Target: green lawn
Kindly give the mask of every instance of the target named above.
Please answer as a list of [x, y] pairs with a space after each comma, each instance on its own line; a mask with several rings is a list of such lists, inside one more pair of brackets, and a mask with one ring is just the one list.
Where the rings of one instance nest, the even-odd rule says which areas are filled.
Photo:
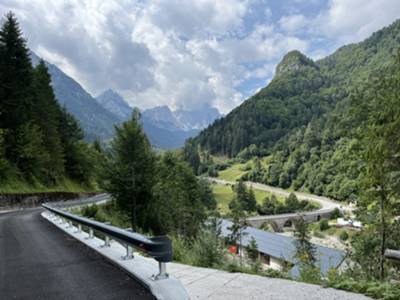
[[241, 179], [239, 178], [247, 172], [243, 170], [246, 164], [238, 163], [236, 164], [235, 164], [225, 170], [221, 171], [219, 171], [218, 176], [219, 179], [221, 179], [229, 181], [235, 181], [239, 179]]
[[[229, 185], [214, 184], [212, 185], [213, 189], [213, 192], [216, 200], [218, 209], [222, 215], [229, 213], [229, 204], [233, 197], [234, 197], [234, 193]], [[255, 195], [257, 202], [257, 203], [261, 204], [263, 200], [266, 196], [271, 196], [272, 194], [270, 193], [258, 190], [254, 190]], [[283, 198], [278, 198], [278, 200], [283, 200]]]

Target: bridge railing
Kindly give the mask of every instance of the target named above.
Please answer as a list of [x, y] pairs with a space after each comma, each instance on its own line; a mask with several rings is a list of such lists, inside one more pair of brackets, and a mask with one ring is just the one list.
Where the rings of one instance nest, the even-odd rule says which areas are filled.
[[[126, 247], [127, 251], [126, 255], [123, 259], [129, 259], [133, 258], [133, 247], [143, 252], [157, 261], [159, 265], [159, 273], [153, 277], [157, 280], [169, 277], [166, 271], [166, 263], [172, 261], [172, 242], [167, 236], [147, 237], [141, 234], [107, 224], [84, 217], [76, 215], [65, 210], [62, 203], [46, 203], [41, 205], [52, 214], [60, 219], [69, 223], [69, 226], [77, 225], [78, 232], [82, 232], [82, 227], [86, 227], [88, 230], [88, 239], [94, 238], [94, 232], [101, 233], [104, 237], [105, 242], [103, 247], [110, 247], [110, 238], [122, 244]], [[87, 200], [84, 204], [79, 199], [73, 206], [71, 202], [68, 207], [93, 203], [103, 200], [98, 198], [97, 199]]]

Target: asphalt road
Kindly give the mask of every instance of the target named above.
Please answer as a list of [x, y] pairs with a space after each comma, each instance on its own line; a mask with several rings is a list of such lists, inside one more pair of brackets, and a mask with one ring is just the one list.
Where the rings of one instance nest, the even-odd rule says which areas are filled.
[[48, 300], [57, 299], [154, 299], [150, 292], [133, 279], [90, 249], [69, 236], [41, 217], [41, 209], [34, 209], [0, 214], [0, 299], [44, 299]]

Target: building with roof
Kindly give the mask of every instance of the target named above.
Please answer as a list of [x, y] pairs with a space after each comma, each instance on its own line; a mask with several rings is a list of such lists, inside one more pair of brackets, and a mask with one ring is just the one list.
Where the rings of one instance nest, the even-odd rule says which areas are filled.
[[[286, 266], [290, 266], [289, 274], [294, 278], [298, 277], [300, 273], [297, 259], [295, 257], [296, 250], [295, 243], [295, 239], [291, 237], [285, 236], [275, 233], [265, 231], [252, 227], [246, 227], [243, 232], [242, 240], [238, 242], [240, 247], [247, 247], [250, 243], [251, 239], [254, 238], [257, 244], [262, 263], [267, 267], [281, 270]], [[320, 268], [321, 273], [323, 276], [327, 276], [329, 270], [338, 268], [342, 263], [345, 258], [345, 252], [340, 250], [314, 244], [316, 251], [316, 261], [315, 265]], [[229, 228], [233, 225], [230, 221], [223, 219], [221, 225], [221, 232], [222, 236], [227, 238], [231, 233]]]

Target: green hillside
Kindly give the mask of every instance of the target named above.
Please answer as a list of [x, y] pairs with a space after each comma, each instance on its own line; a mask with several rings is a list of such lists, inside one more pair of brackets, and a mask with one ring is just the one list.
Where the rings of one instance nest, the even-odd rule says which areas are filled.
[[249, 172], [247, 179], [287, 188], [301, 189], [342, 200], [354, 198], [358, 188], [359, 176], [362, 166], [354, 148], [360, 146], [356, 134], [363, 130], [360, 126], [368, 116], [356, 115], [350, 112], [361, 107], [354, 99], [363, 97], [360, 92], [365, 89], [365, 83], [372, 77], [389, 72], [387, 68], [392, 64], [400, 45], [400, 21], [396, 21], [392, 25], [377, 32], [363, 42], [342, 47], [331, 55], [321, 60], [314, 62], [297, 51], [289, 52], [277, 67], [275, 77], [268, 86], [242, 104], [225, 117], [203, 131], [199, 136], [187, 143], [186, 152], [187, 157], [192, 157], [187, 153], [196, 149], [213, 154], [249, 159], [251, 155], [256, 156], [270, 155], [268, 166], [254, 172]]
[[83, 132], [77, 120], [63, 107], [56, 100], [47, 66], [42, 60], [34, 67], [24, 38], [14, 15], [10, 12], [5, 18], [0, 30], [0, 175], [0, 192], [24, 192], [58, 190], [70, 190], [74, 191], [92, 189], [95, 169], [94, 163], [100, 154], [96, 149], [83, 141]]

